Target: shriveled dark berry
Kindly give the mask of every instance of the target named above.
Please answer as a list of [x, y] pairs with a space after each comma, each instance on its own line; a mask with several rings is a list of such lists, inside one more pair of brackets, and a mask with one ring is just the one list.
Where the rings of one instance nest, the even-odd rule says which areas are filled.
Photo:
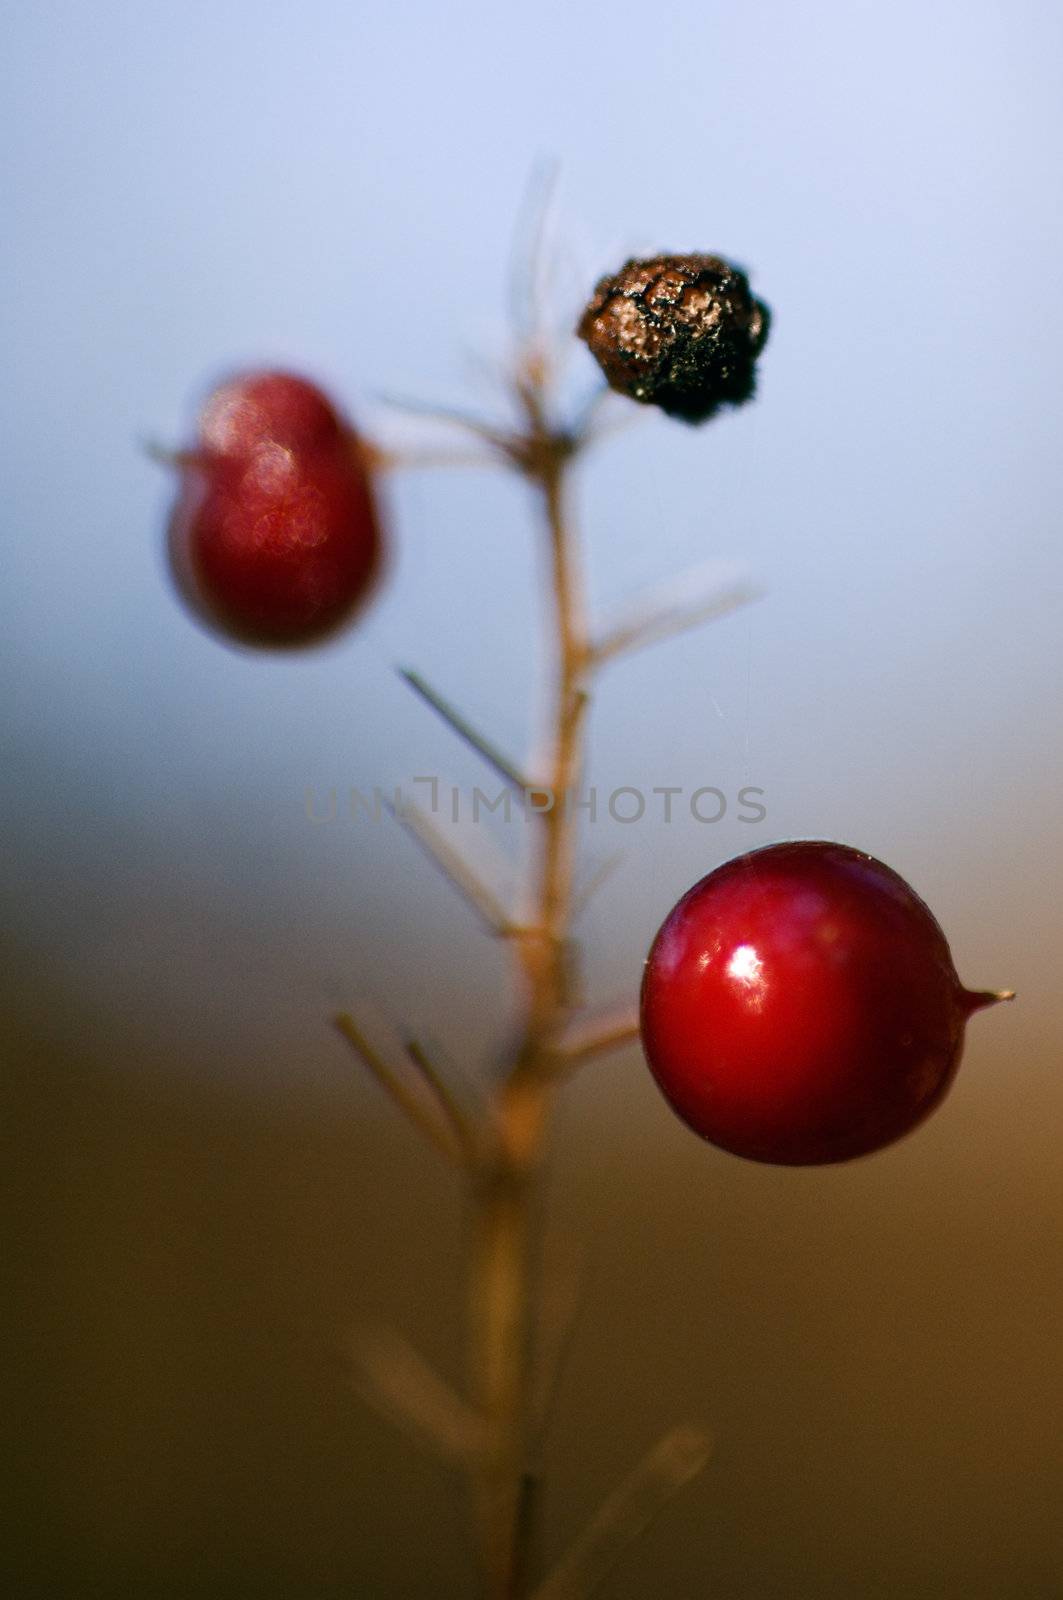
[[666, 413], [694, 424], [707, 420], [723, 406], [743, 404], [754, 394], [756, 359], [767, 340], [770, 318], [769, 307], [752, 296], [745, 272], [719, 257], [705, 254], [683, 254], [628, 261], [618, 274], [601, 279], [578, 324], [577, 333], [587, 344], [612, 388], [642, 403], [656, 405]]

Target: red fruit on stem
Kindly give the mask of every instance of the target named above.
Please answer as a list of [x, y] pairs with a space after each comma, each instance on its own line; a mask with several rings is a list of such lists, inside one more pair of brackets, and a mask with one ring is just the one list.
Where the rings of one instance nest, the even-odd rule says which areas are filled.
[[944, 934], [926, 905], [897, 873], [872, 857], [843, 845], [818, 840], [771, 845], [728, 862], [697, 883], [676, 905], [657, 934], [646, 963], [641, 996], [641, 1031], [646, 1057], [660, 1088], [680, 1117], [703, 1138], [732, 1153], [764, 1162], [798, 1166], [839, 1162], [883, 1148], [916, 1127], [943, 1100], [960, 1060], [967, 1017], [979, 1008], [1010, 997], [1010, 993], [965, 991], [956, 974]]
[[257, 372], [238, 377], [219, 386], [207, 399], [200, 418], [201, 447], [207, 454], [241, 458], [270, 443], [293, 449], [339, 446], [344, 429], [340, 416], [320, 388], [304, 379], [284, 372]]
[[280, 372], [226, 383], [209, 398], [203, 412], [199, 448], [182, 457], [183, 487], [170, 528], [169, 551], [172, 570], [183, 597], [200, 620], [231, 638], [258, 645], [295, 646], [317, 642], [345, 621], [370, 589], [378, 567], [380, 538], [369, 474], [354, 435], [322, 393], [309, 383]]

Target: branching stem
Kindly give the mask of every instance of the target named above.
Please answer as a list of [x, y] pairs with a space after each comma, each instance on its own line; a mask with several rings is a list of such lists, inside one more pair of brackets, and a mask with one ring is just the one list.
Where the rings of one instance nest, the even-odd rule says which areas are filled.
[[523, 937], [512, 944], [524, 992], [520, 1037], [491, 1103], [492, 1144], [473, 1188], [477, 1219], [471, 1307], [472, 1376], [486, 1423], [486, 1446], [478, 1473], [477, 1494], [483, 1556], [483, 1590], [486, 1600], [520, 1600], [527, 1591], [536, 1495], [529, 1481], [533, 1336], [533, 1247], [536, 1204], [558, 1066], [556, 1044], [570, 1009], [570, 946], [576, 842], [575, 811], [569, 802], [580, 782], [584, 722], [588, 704], [586, 673], [589, 649], [582, 595], [582, 575], [566, 501], [567, 469], [574, 452], [571, 436], [550, 429], [545, 414], [543, 369], [530, 363], [519, 391], [529, 424], [516, 462], [536, 490], [548, 545], [555, 685], [547, 768], [542, 782], [552, 804], [538, 812], [539, 841], [530, 905], [522, 921]]
[[535, 1589], [544, 1402], [552, 1383], [546, 1327], [536, 1324], [542, 1301], [537, 1269], [538, 1212], [554, 1095], [578, 1065], [637, 1037], [637, 1012], [629, 1005], [593, 1015], [578, 1015], [572, 926], [588, 894], [576, 895], [577, 811], [591, 679], [605, 661], [721, 613], [750, 597], [743, 589], [651, 606], [595, 644], [590, 637], [584, 608], [582, 564], [568, 503], [569, 466], [594, 436], [587, 416], [572, 429], [553, 424], [548, 405], [550, 361], [532, 339], [513, 388], [524, 423], [516, 432], [497, 430], [461, 414], [446, 418], [474, 431], [534, 492], [542, 526], [548, 575], [552, 700], [543, 768], [526, 775], [416, 672], [402, 672], [409, 686], [513, 788], [523, 791], [537, 833], [525, 903], [513, 918], [444, 836], [411, 804], [396, 813], [512, 955], [521, 999], [516, 1037], [482, 1107], [473, 1114], [457, 1101], [416, 1041], [405, 1047], [431, 1100], [415, 1096], [348, 1016], [336, 1023], [373, 1074], [426, 1136], [466, 1174], [474, 1223], [469, 1308], [469, 1402], [459, 1401], [404, 1348], [371, 1349], [362, 1377], [378, 1400], [467, 1466], [473, 1489], [483, 1600], [582, 1600], [596, 1588], [618, 1552], [694, 1472], [706, 1453], [697, 1429], [670, 1434], [606, 1503], [549, 1579]]

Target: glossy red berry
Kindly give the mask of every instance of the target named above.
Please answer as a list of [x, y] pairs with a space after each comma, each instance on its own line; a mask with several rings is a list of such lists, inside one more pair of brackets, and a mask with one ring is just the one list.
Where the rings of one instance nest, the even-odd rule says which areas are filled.
[[380, 546], [377, 516], [367, 468], [355, 435], [321, 391], [304, 380], [284, 373], [259, 373], [223, 385], [210, 396], [203, 410], [198, 447], [182, 456], [182, 490], [170, 528], [169, 555], [179, 589], [195, 614], [212, 628], [240, 641], [259, 645], [298, 646], [318, 641], [345, 621], [370, 590], [378, 565]]
[[680, 900], [662, 925], [650, 951], [641, 990], [641, 1028], [646, 1057], [659, 1086], [680, 1117], [709, 1142], [743, 1157], [787, 1166], [841, 1162], [886, 1146], [918, 1125], [942, 1100], [958, 1067], [967, 1017], [1007, 994], [966, 991], [959, 982], [944, 934], [928, 908], [900, 876], [879, 861], [850, 847], [822, 840], [776, 844], [734, 859], [702, 879]]

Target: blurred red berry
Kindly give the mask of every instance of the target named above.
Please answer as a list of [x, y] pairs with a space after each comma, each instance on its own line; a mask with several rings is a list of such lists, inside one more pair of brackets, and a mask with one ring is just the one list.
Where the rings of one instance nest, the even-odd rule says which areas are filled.
[[819, 840], [772, 845], [728, 862], [695, 885], [671, 911], [652, 945], [642, 984], [641, 1027], [647, 1061], [667, 1100], [696, 1133], [723, 1149], [754, 1160], [789, 1165], [841, 1162], [886, 1146], [915, 1127], [942, 1101], [959, 1063], [968, 1015], [1007, 995], [969, 992], [959, 982], [944, 934], [927, 907], [902, 878], [882, 863], [849, 847]]
[[303, 378], [283, 372], [257, 372], [238, 377], [216, 388], [204, 405], [200, 421], [200, 445], [207, 454], [243, 458], [264, 445], [274, 444], [293, 449], [338, 446], [344, 429], [338, 413], [321, 390]]
[[182, 457], [183, 487], [170, 528], [169, 550], [172, 569], [183, 597], [201, 620], [232, 638], [260, 645], [291, 646], [315, 642], [339, 626], [367, 594], [379, 565], [380, 535], [368, 469], [355, 435], [322, 392], [304, 380], [282, 373], [264, 373], [227, 383], [210, 395], [202, 414], [199, 448]]

